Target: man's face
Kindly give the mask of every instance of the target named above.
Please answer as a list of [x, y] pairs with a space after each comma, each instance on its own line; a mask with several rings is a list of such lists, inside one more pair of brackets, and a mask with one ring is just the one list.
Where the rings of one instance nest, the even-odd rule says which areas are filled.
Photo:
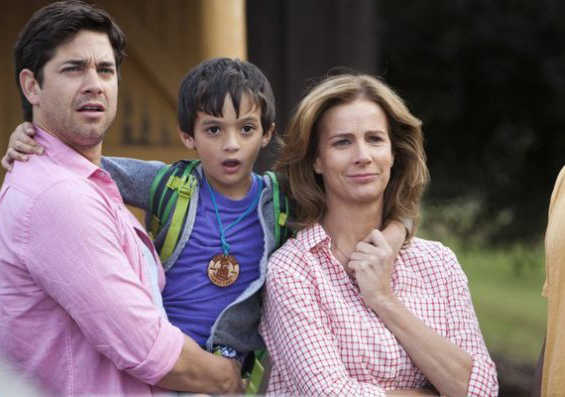
[[33, 102], [33, 121], [39, 126], [62, 140], [70, 146], [83, 153], [95, 147], [99, 147], [105, 133], [115, 117], [117, 104], [118, 82], [114, 53], [108, 37], [105, 33], [82, 30], [69, 41], [56, 48], [55, 55], [43, 67], [43, 83], [41, 87], [36, 87], [36, 95]]

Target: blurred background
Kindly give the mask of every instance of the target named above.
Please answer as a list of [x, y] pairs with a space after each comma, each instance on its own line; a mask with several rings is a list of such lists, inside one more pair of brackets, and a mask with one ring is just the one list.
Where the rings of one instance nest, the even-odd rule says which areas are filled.
[[[545, 334], [546, 304], [541, 294], [544, 278], [543, 238], [550, 195], [555, 179], [565, 160], [565, 3], [560, 0], [404, 0], [100, 0], [95, 3], [109, 12], [126, 32], [128, 56], [123, 64], [118, 116], [105, 141], [104, 154], [169, 161], [196, 155], [181, 147], [176, 130], [176, 96], [180, 79], [197, 63], [210, 57], [225, 56], [247, 59], [260, 67], [271, 81], [277, 101], [277, 131], [282, 134], [290, 113], [306, 89], [335, 67], [345, 67], [383, 77], [405, 99], [411, 111], [423, 121], [432, 182], [423, 202], [420, 236], [441, 241], [453, 248], [468, 275], [474, 302], [489, 350], [497, 363], [502, 396], [528, 395], [539, 350]], [[21, 121], [20, 103], [14, 79], [11, 50], [18, 33], [33, 12], [49, 1], [34, 0], [0, 1], [0, 153], [6, 147], [9, 134]], [[262, 171], [270, 167], [277, 153], [272, 146], [262, 153], [256, 170]]]

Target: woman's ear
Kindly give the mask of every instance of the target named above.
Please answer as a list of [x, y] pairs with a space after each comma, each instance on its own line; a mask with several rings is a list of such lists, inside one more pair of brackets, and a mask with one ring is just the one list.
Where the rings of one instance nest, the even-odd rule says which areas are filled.
[[181, 130], [179, 126], [178, 128], [177, 126], [180, 137], [180, 138], [185, 147], [186, 147], [191, 150], [196, 150], [195, 142], [193, 136], [186, 132]]
[[316, 174], [322, 174], [322, 172], [319, 158], [317, 156], [314, 162], [313, 167], [313, 168]]

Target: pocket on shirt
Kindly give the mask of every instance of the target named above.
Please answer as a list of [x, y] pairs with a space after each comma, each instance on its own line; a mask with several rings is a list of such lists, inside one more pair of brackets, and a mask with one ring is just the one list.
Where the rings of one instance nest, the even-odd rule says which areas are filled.
[[358, 381], [367, 383], [378, 384], [384, 381], [391, 381], [397, 376], [399, 359], [401, 354], [396, 337], [385, 327], [383, 322], [376, 316], [371, 319], [363, 320], [359, 318], [353, 319], [347, 322], [341, 321], [333, 324], [333, 332], [338, 344], [340, 357], [349, 375], [355, 377]]
[[442, 297], [424, 295], [419, 296], [410, 294], [411, 295], [402, 295], [398, 296], [399, 300], [405, 305], [408, 310], [421, 320], [428, 326], [433, 329], [439, 334], [447, 338], [447, 299]]

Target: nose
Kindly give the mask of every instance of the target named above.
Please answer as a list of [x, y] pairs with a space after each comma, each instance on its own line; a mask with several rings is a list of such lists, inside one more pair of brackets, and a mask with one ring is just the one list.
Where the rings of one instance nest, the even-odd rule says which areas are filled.
[[225, 137], [223, 147], [224, 151], [230, 152], [234, 152], [239, 150], [240, 148], [239, 135], [235, 132], [230, 130], [224, 135]]
[[357, 144], [356, 148], [355, 157], [355, 164], [360, 165], [365, 165], [369, 163], [370, 163], [371, 159], [368, 145], [364, 142], [362, 141]]
[[101, 94], [103, 90], [102, 82], [97, 70], [93, 67], [89, 67], [86, 72], [84, 79], [83, 91], [86, 93], [97, 95]]

